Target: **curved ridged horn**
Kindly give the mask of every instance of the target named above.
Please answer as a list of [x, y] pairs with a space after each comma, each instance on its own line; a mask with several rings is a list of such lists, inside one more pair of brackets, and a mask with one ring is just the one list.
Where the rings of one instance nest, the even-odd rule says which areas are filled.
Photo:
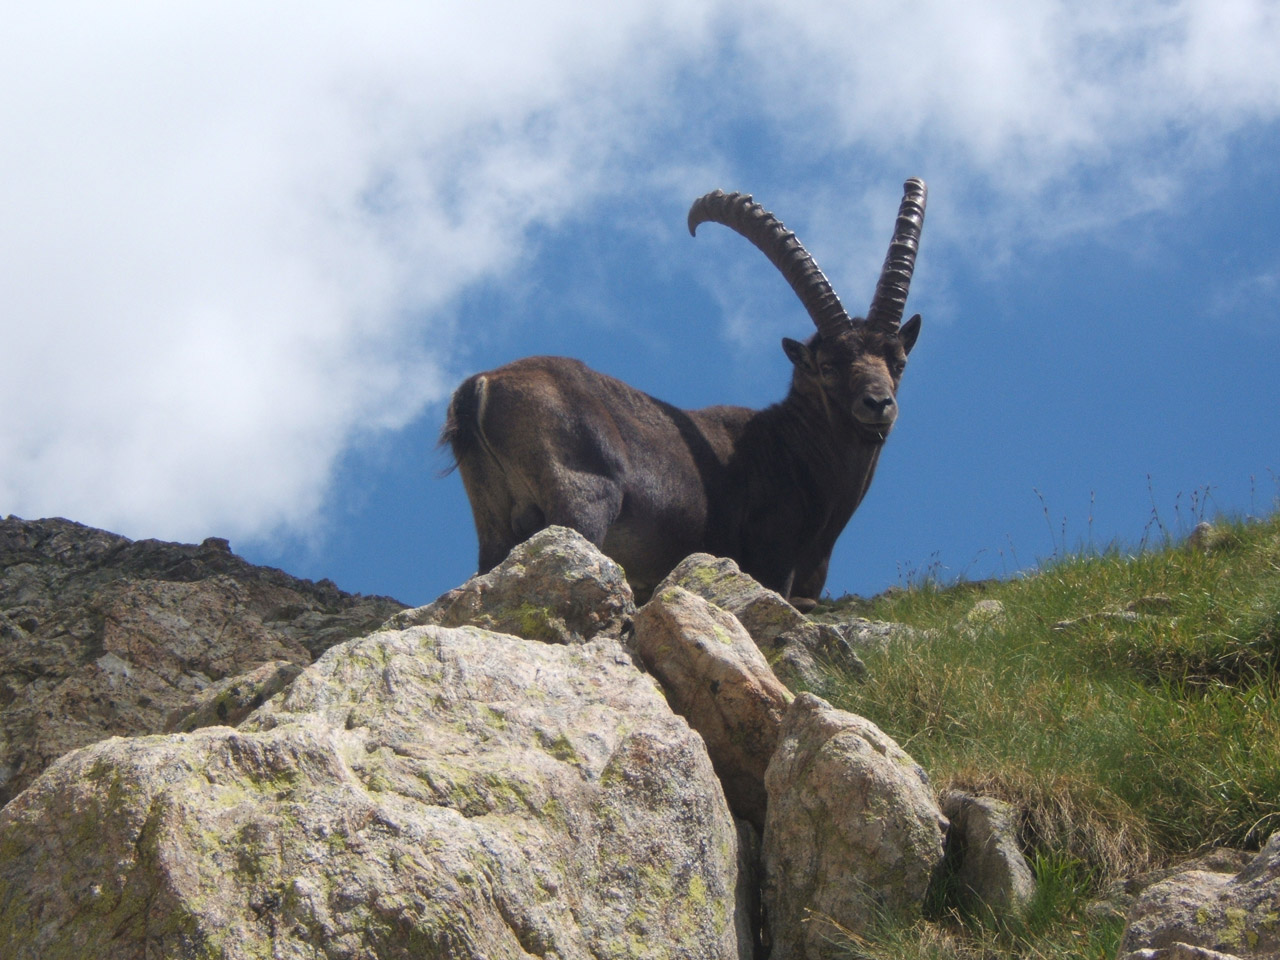
[[808, 312], [822, 337], [833, 337], [850, 326], [850, 319], [826, 277], [792, 231], [748, 195], [717, 190], [702, 196], [692, 204], [687, 218], [690, 235], [696, 235], [696, 227], [703, 222], [716, 222], [727, 226], [747, 239], [762, 252], [781, 272]]
[[927, 198], [927, 187], [920, 178], [910, 178], [904, 184], [904, 194], [900, 207], [893, 236], [867, 316], [868, 324], [896, 332], [902, 320], [918, 248]]

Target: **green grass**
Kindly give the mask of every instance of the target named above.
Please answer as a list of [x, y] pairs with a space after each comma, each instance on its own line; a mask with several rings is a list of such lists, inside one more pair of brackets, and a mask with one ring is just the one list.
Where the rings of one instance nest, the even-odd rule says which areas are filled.
[[[942, 588], [927, 582], [868, 601], [842, 600], [819, 608], [819, 618], [855, 615], [907, 623], [928, 633], [864, 656], [870, 677], [863, 683], [835, 672], [827, 692], [835, 704], [870, 719], [895, 738], [929, 771], [937, 789], [958, 788], [1006, 799], [1022, 810], [1022, 840], [1044, 883], [1036, 907], [1016, 929], [948, 912], [910, 928], [881, 931], [871, 942], [849, 935], [850, 957], [1113, 957], [1121, 928], [1083, 911], [1108, 883], [1216, 846], [1258, 847], [1280, 824], [1280, 515], [1258, 523], [1218, 522], [1207, 550], [1176, 543], [1129, 557], [1118, 551], [1062, 558], [1019, 580]], [[978, 600], [998, 600], [1004, 613], [993, 621], [970, 614]]]

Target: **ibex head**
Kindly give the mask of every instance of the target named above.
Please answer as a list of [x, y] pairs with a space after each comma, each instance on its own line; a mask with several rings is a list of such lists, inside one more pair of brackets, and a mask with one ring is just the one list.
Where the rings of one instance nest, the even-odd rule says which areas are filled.
[[915, 178], [906, 181], [894, 233], [866, 319], [851, 319], [822, 271], [794, 234], [748, 195], [715, 191], [695, 201], [687, 218], [691, 234], [701, 222], [713, 221], [725, 224], [749, 240], [771, 260], [791, 285], [818, 329], [806, 343], [784, 337], [783, 348], [794, 367], [792, 396], [823, 414], [835, 427], [846, 427], [877, 443], [884, 441], [897, 418], [896, 394], [907, 356], [918, 338], [922, 318], [918, 314], [901, 323], [922, 230], [927, 191], [923, 181]]

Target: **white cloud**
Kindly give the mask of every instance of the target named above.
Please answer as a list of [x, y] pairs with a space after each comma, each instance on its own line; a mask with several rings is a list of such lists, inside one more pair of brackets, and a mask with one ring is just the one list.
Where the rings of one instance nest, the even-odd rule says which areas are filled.
[[632, 46], [651, 29], [697, 41], [700, 13], [686, 4], [636, 6], [605, 15], [571, 4], [368, 4], [347, 8], [223, 3], [218, 5], [46, 6], [6, 18], [0, 122], [10, 146], [0, 160], [0, 270], [6, 375], [0, 383], [0, 509], [30, 516], [60, 513], [137, 535], [195, 538], [214, 530], [238, 537], [306, 525], [321, 505], [333, 460], [365, 430], [400, 426], [446, 389], [441, 372], [449, 334], [445, 305], [468, 284], [514, 260], [529, 224], [554, 220], [589, 195], [611, 152], [627, 140], [625, 75]]
[[1244, 329], [1274, 335], [1280, 330], [1280, 264], [1274, 260], [1260, 271], [1238, 276], [1227, 275], [1216, 287], [1207, 292], [1207, 301], [1203, 308], [1206, 316], [1218, 323], [1226, 322]]
[[[702, 124], [758, 122], [807, 147], [828, 175], [803, 189], [830, 199], [803, 234], [840, 287], [841, 261], [866, 274], [878, 266], [888, 222], [884, 184], [830, 174], [867, 156], [932, 180], [931, 241], [999, 237], [1011, 222], [1046, 237], [1173, 202], [1183, 177], [1232, 134], [1280, 113], [1280, 27], [1274, 5], [1256, 0], [1184, 0], [1178, 3], [945, 2], [695, 4], [687, 0], [587, 6], [573, 2], [389, 3], [262, 4], [34, 4], [8, 16], [0, 44], [0, 209], [0, 334], [0, 512], [67, 515], [141, 537], [261, 536], [276, 528], [305, 529], [321, 507], [334, 460], [364, 433], [403, 425], [448, 388], [451, 300], [477, 280], [500, 278], [526, 256], [526, 231], [579, 212], [618, 181], [701, 182], [707, 170], [751, 167], [753, 158], [710, 158]], [[685, 146], [671, 151], [662, 138], [681, 128]], [[784, 215], [786, 195], [766, 198]]]
[[1280, 13], [1270, 0], [1181, 0], [1173, 3], [1043, 0], [996, 0], [967, 4], [925, 0], [906, 8], [892, 0], [837, 5], [826, 0], [797, 0], [786, 5], [763, 2], [743, 21], [742, 42], [759, 65], [760, 87], [777, 113], [813, 120], [820, 135], [891, 152], [914, 140], [957, 154], [975, 172], [998, 178], [1015, 171], [1035, 182], [1063, 174], [1083, 161], [1111, 160], [1117, 150], [1165, 133], [1169, 127], [1209, 122], [1221, 131], [1280, 115]]
[[740, 17], [738, 43], [751, 67], [743, 70], [761, 111], [815, 156], [829, 158], [826, 177], [803, 184], [804, 200], [773, 199], [778, 209], [817, 209], [805, 236], [840, 290], [866, 290], [884, 252], [880, 240], [897, 194], [869, 170], [924, 176], [931, 186], [927, 270], [933, 270], [944, 247], [964, 272], [1005, 270], [1013, 250], [1027, 243], [1050, 247], [1085, 234], [1105, 243], [1137, 243], [1123, 225], [1158, 211], [1175, 210], [1189, 182], [1218, 176], [1234, 142], [1280, 118], [1280, 9], [1268, 0], [1146, 2], [1142, 0], [994, 0], [965, 4], [928, 0], [906, 6], [890, 0], [838, 4], [829, 0], [757, 1]]

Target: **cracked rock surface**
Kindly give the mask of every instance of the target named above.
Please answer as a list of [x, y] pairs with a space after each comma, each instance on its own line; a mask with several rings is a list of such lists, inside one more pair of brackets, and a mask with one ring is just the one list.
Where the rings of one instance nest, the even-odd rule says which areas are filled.
[[403, 606], [390, 598], [346, 594], [329, 581], [303, 581], [274, 569], [252, 565], [232, 553], [226, 540], [211, 538], [198, 545], [136, 541], [61, 519], [27, 521], [12, 516], [0, 521], [0, 806], [16, 795], [58, 756], [109, 736], [160, 733], [173, 712], [193, 708], [209, 685], [278, 661], [303, 667], [335, 643], [366, 633]]

